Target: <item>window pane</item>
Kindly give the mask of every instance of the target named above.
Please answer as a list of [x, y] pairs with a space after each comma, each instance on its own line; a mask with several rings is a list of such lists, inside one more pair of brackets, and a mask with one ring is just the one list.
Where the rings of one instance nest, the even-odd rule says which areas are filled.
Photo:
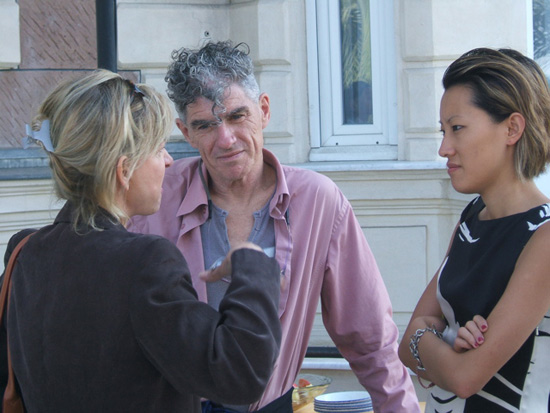
[[550, 0], [533, 0], [533, 30], [534, 52], [534, 57], [546, 74], [548, 79], [550, 71]]
[[311, 11], [308, 23], [308, 73], [311, 102], [311, 142], [310, 161], [364, 160], [397, 160], [397, 101], [394, 32], [393, 22], [394, 2], [386, 0], [306, 0], [307, 11]]
[[344, 124], [373, 124], [372, 74], [371, 57], [371, 40], [370, 7], [369, 0], [341, 0], [340, 5], [341, 29], [341, 37], [343, 101], [343, 118]]
[[[541, 67], [546, 75], [548, 81], [550, 81], [549, 77], [550, 71], [550, 0], [533, 0], [533, 40], [534, 58]], [[547, 171], [534, 179], [540, 190], [544, 192], [547, 196], [550, 195], [550, 171]]]

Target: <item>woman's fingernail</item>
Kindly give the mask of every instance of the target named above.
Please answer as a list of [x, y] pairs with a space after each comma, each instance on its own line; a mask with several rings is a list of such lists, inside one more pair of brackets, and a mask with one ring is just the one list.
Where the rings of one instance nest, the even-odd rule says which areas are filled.
[[488, 330], [487, 329], [487, 325], [485, 324], [484, 324], [481, 326], [481, 330], [484, 331]]
[[482, 343], [484, 342], [484, 338], [482, 337], [478, 337], [477, 342], [481, 344]]
[[474, 343], [474, 348], [478, 348], [479, 346], [477, 342]]

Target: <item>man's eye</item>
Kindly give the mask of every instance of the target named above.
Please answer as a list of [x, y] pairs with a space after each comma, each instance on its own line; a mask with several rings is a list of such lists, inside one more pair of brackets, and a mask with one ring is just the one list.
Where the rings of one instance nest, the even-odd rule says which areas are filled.
[[233, 114], [230, 119], [233, 121], [237, 121], [243, 119], [244, 119], [245, 115], [241, 113], [237, 113], [239, 114]]
[[461, 130], [463, 127], [460, 125], [454, 125], [453, 127], [452, 125], [452, 130], [456, 132], [457, 131]]
[[213, 126], [215, 124], [212, 122], [209, 122], [201, 124], [198, 126], [198, 130], [206, 130]]

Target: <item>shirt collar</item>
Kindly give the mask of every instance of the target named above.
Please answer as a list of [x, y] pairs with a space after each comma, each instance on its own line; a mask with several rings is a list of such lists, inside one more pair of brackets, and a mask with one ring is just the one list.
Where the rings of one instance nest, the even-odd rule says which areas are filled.
[[203, 175], [206, 180], [208, 179], [206, 168], [198, 156], [195, 163], [194, 161], [191, 167], [197, 169], [197, 172], [192, 171], [188, 174], [189, 183], [185, 195], [177, 212], [177, 216], [184, 216], [192, 213], [198, 208], [202, 206], [206, 211], [208, 203], [207, 195], [206, 193], [198, 172], [198, 168], [202, 168]]
[[[198, 168], [201, 168], [205, 184], [208, 182], [208, 174], [205, 164], [198, 158], [197, 162], [193, 164], [192, 168], [197, 168], [196, 172], [190, 173], [190, 180], [187, 191], [177, 212], [177, 216], [183, 216], [191, 213], [201, 206], [204, 210], [204, 214], [208, 214], [208, 196], [202, 181]], [[272, 217], [278, 219], [283, 218], [287, 212], [290, 199], [290, 195], [286, 180], [282, 166], [274, 154], [263, 148], [263, 161], [275, 169], [277, 177], [275, 193], [271, 200], [269, 209]]]
[[271, 166], [275, 169], [277, 180], [275, 193], [270, 204], [270, 215], [274, 218], [282, 218], [287, 215], [290, 199], [290, 193], [288, 188], [284, 171], [282, 166], [274, 154], [263, 148], [263, 156], [264, 162]]

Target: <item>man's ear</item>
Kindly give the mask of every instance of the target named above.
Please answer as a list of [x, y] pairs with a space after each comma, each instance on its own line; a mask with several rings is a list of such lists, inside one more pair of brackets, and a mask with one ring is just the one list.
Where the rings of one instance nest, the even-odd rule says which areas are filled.
[[506, 143], [511, 146], [517, 143], [522, 136], [525, 129], [525, 119], [523, 115], [517, 112], [514, 112], [508, 117], [507, 121], [508, 133], [508, 137]]
[[128, 158], [125, 156], [121, 156], [117, 162], [116, 171], [117, 185], [126, 190], [130, 189], [129, 188], [130, 175], [128, 165]]
[[262, 93], [259, 99], [259, 103], [260, 109], [262, 113], [262, 128], [266, 128], [268, 124], [270, 119], [270, 101], [269, 97], [266, 93]]
[[183, 135], [186, 140], [193, 148], [197, 149], [196, 142], [193, 141], [195, 140], [191, 138], [189, 134], [189, 129], [183, 121], [182, 119], [178, 118], [176, 118], [176, 125]]

